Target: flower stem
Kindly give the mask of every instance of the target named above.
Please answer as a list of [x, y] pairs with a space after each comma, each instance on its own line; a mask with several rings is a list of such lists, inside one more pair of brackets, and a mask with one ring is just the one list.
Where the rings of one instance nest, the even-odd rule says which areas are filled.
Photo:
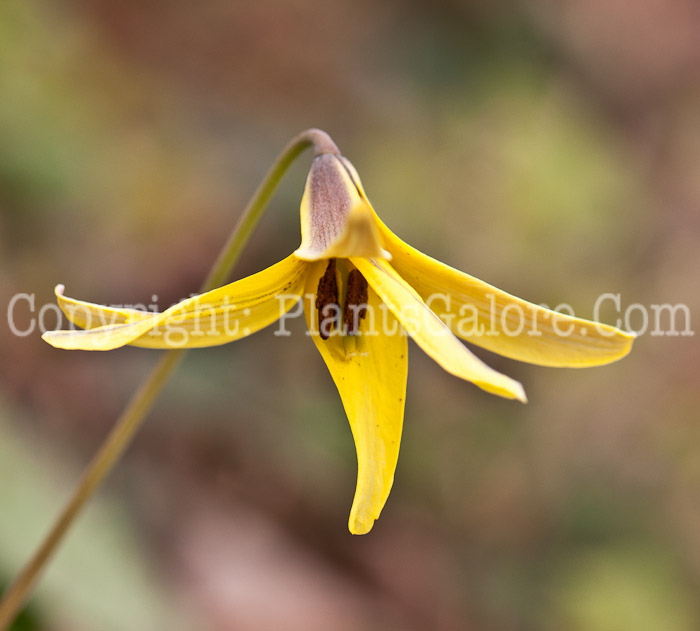
[[233, 231], [206, 280], [202, 289], [203, 292], [222, 285], [236, 264], [243, 250], [284, 174], [297, 157], [308, 147], [313, 146], [316, 156], [325, 153], [341, 154], [329, 135], [320, 130], [310, 129], [303, 132], [289, 143], [279, 156], [255, 192]]
[[[6, 631], [31, 593], [38, 579], [82, 509], [128, 446], [145, 419], [165, 384], [186, 353], [184, 350], [169, 350], [164, 353], [149, 376], [132, 398], [83, 474], [74, 492], [50, 530], [32, 557], [5, 592], [0, 603], [0, 631]], [[280, 154], [253, 195], [203, 285], [202, 293], [223, 284], [233, 270], [243, 250], [259, 221], [267, 205], [289, 167], [304, 150], [313, 146], [316, 155], [327, 153], [339, 154], [337, 147], [325, 132], [313, 128], [300, 134], [290, 142]]]

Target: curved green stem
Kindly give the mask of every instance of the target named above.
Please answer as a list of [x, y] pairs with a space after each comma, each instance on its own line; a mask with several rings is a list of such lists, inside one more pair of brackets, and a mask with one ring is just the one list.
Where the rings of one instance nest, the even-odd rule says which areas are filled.
[[340, 154], [339, 150], [328, 134], [320, 130], [310, 128], [293, 139], [281, 153], [255, 192], [233, 231], [206, 280], [202, 289], [203, 292], [222, 285], [237, 262], [245, 246], [262, 216], [263, 212], [277, 188], [282, 177], [289, 167], [300, 154], [310, 146], [314, 147], [316, 156], [326, 153]]
[[[142, 424], [168, 379], [185, 355], [185, 350], [170, 350], [165, 352], [149, 376], [133, 397], [82, 475], [77, 487], [49, 532], [31, 558], [4, 594], [0, 604], [0, 631], [6, 631], [31, 593], [38, 579], [83, 507], [123, 453]], [[317, 155], [328, 153], [340, 154], [337, 147], [325, 132], [311, 128], [297, 136], [282, 151], [253, 195], [202, 287], [202, 293], [223, 284], [231, 273], [271, 198], [289, 167], [304, 150], [313, 146]]]

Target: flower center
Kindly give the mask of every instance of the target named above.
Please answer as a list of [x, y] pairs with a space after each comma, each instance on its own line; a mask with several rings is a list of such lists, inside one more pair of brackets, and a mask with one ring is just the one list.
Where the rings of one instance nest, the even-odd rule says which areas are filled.
[[368, 288], [368, 283], [362, 275], [357, 269], [352, 269], [348, 274], [346, 296], [343, 313], [343, 319], [347, 334], [355, 335], [359, 332], [360, 320], [365, 318], [367, 314]]
[[[367, 315], [368, 283], [357, 268], [352, 268], [349, 272], [340, 274], [340, 279], [345, 288], [345, 298], [342, 310], [340, 305], [336, 259], [330, 259], [323, 275], [319, 280], [315, 303], [318, 314], [319, 333], [322, 339], [327, 340], [330, 336], [332, 331], [336, 330], [345, 335], [358, 335], [360, 323]], [[341, 331], [341, 321], [344, 327]]]

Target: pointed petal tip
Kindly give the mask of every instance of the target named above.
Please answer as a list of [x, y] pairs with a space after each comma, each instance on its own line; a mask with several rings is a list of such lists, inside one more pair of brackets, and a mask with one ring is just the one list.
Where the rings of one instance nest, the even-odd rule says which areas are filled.
[[621, 331], [622, 336], [626, 339], [626, 345], [620, 357], [621, 358], [625, 356], [630, 353], [633, 345], [638, 336], [636, 332], [625, 331]]
[[62, 350], [73, 350], [77, 347], [68, 343], [68, 338], [62, 334], [62, 331], [56, 330], [58, 331], [46, 331], [41, 336], [42, 340], [54, 348]]
[[61, 349], [65, 347], [60, 343], [61, 337], [60, 335], [56, 335], [57, 331], [46, 331], [41, 335], [41, 339], [52, 347]]
[[495, 373], [498, 375], [507, 379], [507, 383], [502, 383], [495, 387], [495, 383], [483, 382], [475, 382], [475, 385], [492, 394], [495, 394], [505, 398], [518, 401], [524, 404], [528, 403], [527, 397], [524, 389], [521, 383], [515, 380], [505, 376], [500, 373]]
[[519, 401], [524, 404], [528, 403], [527, 397], [525, 391], [523, 387], [519, 382], [515, 381], [514, 384], [515, 384], [514, 389], [515, 398]]
[[598, 327], [600, 332], [603, 337], [611, 338], [620, 337], [630, 342], [634, 341], [638, 336], [637, 332], [625, 330], [620, 328], [597, 321], [592, 321], [592, 323]]
[[352, 535], [363, 535], [369, 533], [374, 525], [375, 519], [367, 517], [361, 519], [351, 513], [348, 525], [349, 530]]
[[597, 367], [606, 365], [617, 362], [627, 356], [631, 351], [634, 343], [638, 336], [636, 332], [619, 329], [605, 325], [598, 325], [606, 327], [603, 338], [608, 341], [612, 340], [615, 344], [610, 347], [606, 353], [602, 353], [597, 356], [588, 356], [576, 362], [561, 365], [568, 367], [577, 368]]
[[606, 361], [602, 361], [597, 365], [603, 365], [616, 362], [620, 360], [629, 355], [632, 349], [634, 341], [638, 338], [636, 333], [624, 331], [621, 336], [624, 338], [625, 342], [624, 346], [620, 350], [618, 354], [612, 356]]
[[57, 297], [63, 296], [64, 295], [65, 287], [63, 284], [57, 284], [54, 289], [54, 292]]

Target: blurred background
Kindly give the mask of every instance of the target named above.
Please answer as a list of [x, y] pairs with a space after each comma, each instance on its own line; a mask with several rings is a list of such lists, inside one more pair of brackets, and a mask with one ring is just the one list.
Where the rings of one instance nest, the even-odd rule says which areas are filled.
[[[123, 406], [158, 358], [155, 352], [130, 348], [108, 353], [58, 352], [27, 329], [60, 281], [74, 297], [110, 304], [172, 303], [196, 291], [242, 208], [277, 153], [292, 136], [311, 125], [327, 130], [357, 168], [378, 213], [400, 236], [425, 252], [534, 302], [571, 304], [582, 317], [592, 317], [599, 294], [621, 293], [621, 306], [685, 303], [696, 327], [700, 301], [700, 5], [693, 0], [427, 1], [256, 2], [136, 0], [4, 0], [0, 5], [0, 283], [4, 316], [0, 330], [0, 584], [7, 584], [41, 538]], [[297, 320], [290, 338], [277, 338], [268, 329], [236, 344], [190, 353], [130, 450], [81, 519], [15, 628], [27, 631], [275, 630], [688, 631], [700, 628], [700, 452], [698, 336], [641, 335], [629, 357], [608, 367], [581, 371], [533, 367], [478, 351], [490, 364], [523, 382], [531, 402], [526, 406], [492, 397], [446, 374], [412, 345], [404, 435], [395, 485], [382, 516], [369, 536], [353, 537], [346, 531], [357, 466], [349, 427], [328, 372]], [[237, 270], [238, 278], [285, 257], [299, 242], [298, 207], [310, 158], [304, 155], [288, 176]], [[9, 303], [17, 291], [35, 295], [34, 314], [28, 301]], [[613, 324], [619, 316], [608, 302], [601, 316]], [[56, 315], [46, 310], [43, 326], [53, 329]], [[12, 336], [9, 317], [27, 336]], [[626, 324], [641, 327], [639, 310]]]

